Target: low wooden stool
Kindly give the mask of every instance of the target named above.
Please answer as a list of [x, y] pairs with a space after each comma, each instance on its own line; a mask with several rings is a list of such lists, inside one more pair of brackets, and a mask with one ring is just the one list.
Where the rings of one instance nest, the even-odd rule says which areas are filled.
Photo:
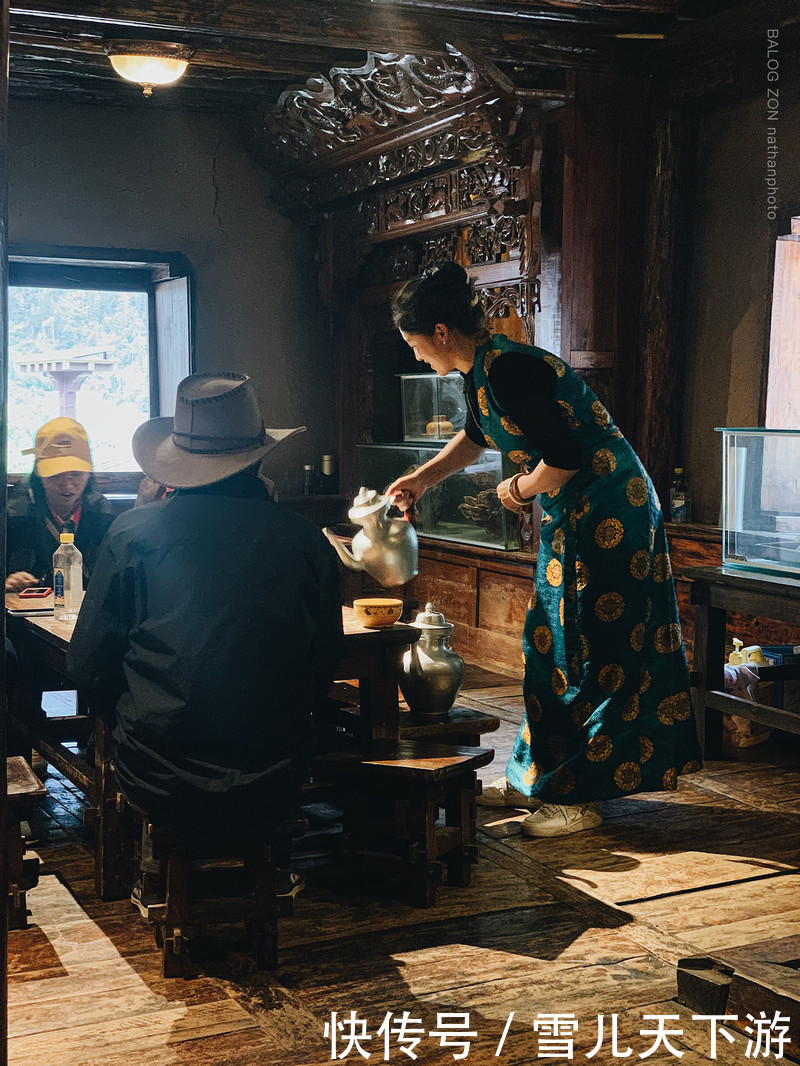
[[277, 969], [277, 922], [279, 903], [277, 896], [277, 867], [273, 861], [273, 849], [284, 844], [275, 839], [225, 840], [186, 836], [166, 828], [150, 824], [154, 855], [162, 860], [164, 875], [164, 903], [149, 907], [149, 919], [156, 923], [156, 942], [162, 947], [163, 975], [167, 977], [189, 975], [188, 941], [194, 936], [212, 935], [222, 927], [243, 923], [250, 938], [254, 941], [258, 969]]
[[[315, 758], [317, 771], [335, 780], [342, 809], [346, 848], [357, 855], [388, 864], [405, 866], [411, 902], [422, 907], [434, 905], [436, 888], [446, 871], [448, 885], [469, 886], [472, 864], [476, 859], [475, 826], [476, 770], [492, 761], [494, 750], [475, 747], [424, 744], [402, 741], [377, 742], [366, 752], [354, 750], [332, 752]], [[440, 809], [445, 813], [443, 823], [439, 819]]]
[[23, 815], [32, 804], [40, 803], [47, 795], [47, 790], [22, 756], [7, 757], [7, 805], [6, 838], [8, 873], [8, 929], [27, 929], [27, 917], [26, 892], [37, 885], [39, 861], [36, 857], [24, 858], [25, 847], [22, 834], [21, 823]]

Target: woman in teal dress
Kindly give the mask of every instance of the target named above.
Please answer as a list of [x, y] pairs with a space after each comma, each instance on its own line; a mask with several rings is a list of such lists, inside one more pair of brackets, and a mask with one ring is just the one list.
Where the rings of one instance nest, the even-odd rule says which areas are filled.
[[561, 835], [597, 826], [602, 822], [599, 801], [644, 792], [676, 789], [679, 775], [699, 770], [700, 756], [661, 507], [647, 472], [601, 402], [564, 361], [546, 351], [485, 332], [480, 307], [464, 269], [446, 262], [407, 284], [394, 302], [394, 321], [417, 357], [442, 375], [459, 369], [465, 376], [468, 423], [430, 462], [392, 484], [387, 491], [406, 510], [428, 488], [475, 460], [484, 447], [497, 448], [522, 468], [497, 488], [503, 506], [516, 511], [537, 494], [543, 513], [535, 581], [523, 634], [525, 715], [504, 777], [483, 791], [487, 805], [532, 808], [521, 829], [529, 836]]

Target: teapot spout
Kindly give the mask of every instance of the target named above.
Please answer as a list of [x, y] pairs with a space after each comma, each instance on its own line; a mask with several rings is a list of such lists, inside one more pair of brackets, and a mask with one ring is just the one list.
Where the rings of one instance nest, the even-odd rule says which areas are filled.
[[335, 550], [342, 561], [349, 568], [355, 570], [364, 570], [364, 565], [363, 561], [355, 556], [347, 547], [345, 543], [345, 539], [334, 533], [326, 527], [322, 531]]

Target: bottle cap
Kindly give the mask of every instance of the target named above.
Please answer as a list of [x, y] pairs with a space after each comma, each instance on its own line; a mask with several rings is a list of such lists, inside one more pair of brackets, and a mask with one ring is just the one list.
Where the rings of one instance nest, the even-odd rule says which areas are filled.
[[321, 456], [321, 469], [324, 474], [332, 474], [334, 471], [334, 459], [333, 455], [325, 454]]
[[683, 474], [684, 470], [684, 468], [674, 468], [674, 473], [677, 474]]
[[313, 468], [314, 470], [313, 464], [305, 464], [303, 468], [305, 472], [306, 471], [313, 471]]
[[62, 544], [67, 543], [74, 543], [74, 533], [70, 532], [62, 532], [60, 535], [60, 541]]

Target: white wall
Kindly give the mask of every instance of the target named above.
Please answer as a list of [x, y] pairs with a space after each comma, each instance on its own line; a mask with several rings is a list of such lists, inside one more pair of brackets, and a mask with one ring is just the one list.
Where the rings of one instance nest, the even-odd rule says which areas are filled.
[[254, 380], [267, 426], [308, 425], [309, 432], [290, 443], [270, 471], [286, 493], [298, 487], [301, 465], [335, 449], [331, 351], [325, 314], [317, 293], [313, 235], [281, 215], [270, 199], [271, 179], [243, 150], [235, 117], [152, 109], [84, 106], [12, 99], [10, 106], [9, 241], [106, 248], [136, 248], [183, 253], [193, 265], [196, 281], [196, 362], [198, 370], [235, 369], [249, 373]]

